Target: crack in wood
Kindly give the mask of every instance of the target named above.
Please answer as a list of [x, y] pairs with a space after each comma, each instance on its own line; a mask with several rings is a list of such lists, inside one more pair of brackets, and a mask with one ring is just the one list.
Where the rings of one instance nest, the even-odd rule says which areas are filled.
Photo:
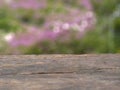
[[22, 73], [19, 75], [33, 75], [42, 74], [46, 75], [44, 74], [72, 74], [76, 72], [37, 72], [35, 73]]
[[71, 71], [51, 71], [53, 72], [47, 71], [43, 71], [45, 72], [41, 71], [36, 72], [38, 71], [33, 72], [35, 71], [31, 72], [28, 70], [27, 72], [27, 69], [25, 73], [25, 71], [21, 72], [13, 73], [12, 71], [8, 73], [9, 72], [2, 72], [1, 71], [0, 76], [13, 75], [32, 75], [43, 74], [41, 75], [45, 74], [43, 75], [48, 74], [78, 74], [91, 73], [95, 73], [99, 72], [99, 73], [108, 71], [112, 72], [111, 71], [115, 72], [116, 70], [120, 72], [120, 68], [119, 67], [113, 68], [97, 68], [93, 67], [95, 68], [85, 69], [83, 68], [79, 69], [79, 68], [75, 70]]

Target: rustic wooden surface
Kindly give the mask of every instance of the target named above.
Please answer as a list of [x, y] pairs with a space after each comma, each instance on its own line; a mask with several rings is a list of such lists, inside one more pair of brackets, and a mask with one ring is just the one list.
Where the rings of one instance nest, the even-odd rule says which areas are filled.
[[0, 90], [120, 90], [120, 55], [118, 54], [107, 54], [105, 55], [29, 55], [17, 55], [19, 56], [13, 55], [1, 55], [0, 58]]

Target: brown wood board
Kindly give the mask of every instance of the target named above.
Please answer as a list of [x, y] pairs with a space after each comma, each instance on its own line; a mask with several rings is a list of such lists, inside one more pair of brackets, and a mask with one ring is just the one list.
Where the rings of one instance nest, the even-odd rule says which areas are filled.
[[111, 54], [93, 55], [89, 55], [85, 54], [87, 55], [1, 55], [0, 58], [0, 90], [120, 90], [120, 54]]

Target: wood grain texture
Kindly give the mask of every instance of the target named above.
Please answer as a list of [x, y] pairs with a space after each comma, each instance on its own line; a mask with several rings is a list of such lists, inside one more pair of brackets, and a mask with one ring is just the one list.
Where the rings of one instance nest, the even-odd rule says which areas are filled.
[[105, 54], [101, 55], [1, 55], [0, 58], [0, 90], [120, 90], [120, 54]]

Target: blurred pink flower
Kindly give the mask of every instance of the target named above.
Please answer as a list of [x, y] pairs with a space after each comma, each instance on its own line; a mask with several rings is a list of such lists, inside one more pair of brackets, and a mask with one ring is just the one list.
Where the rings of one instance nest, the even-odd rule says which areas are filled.
[[91, 0], [81, 0], [80, 2], [86, 9], [91, 10], [92, 10], [92, 7]]
[[[67, 12], [67, 13], [56, 14], [56, 13], [48, 15], [44, 18], [46, 19], [45, 22], [42, 27], [30, 26], [28, 24], [28, 26], [23, 25], [23, 27], [25, 26], [25, 28], [26, 32], [17, 34], [12, 37], [8, 43], [12, 46], [14, 47], [23, 46], [32, 46], [32, 45], [40, 43], [47, 40], [48, 41], [50, 41], [50, 43], [55, 40], [60, 40], [58, 39], [67, 40], [70, 38], [70, 34], [72, 37], [72, 32], [76, 31], [76, 36], [80, 39], [84, 36], [87, 31], [89, 30], [95, 25], [96, 19], [94, 12], [91, 10], [92, 8], [90, 1], [91, 0], [80, 0], [82, 3], [88, 10], [84, 11], [77, 9], [66, 8]], [[16, 8], [31, 9], [35, 9], [35, 10], [45, 6], [46, 4], [46, 0], [20, 0], [13, 2], [11, 5]], [[39, 14], [38, 16], [35, 17], [39, 17]]]
[[15, 8], [16, 10], [16, 8], [29, 9], [34, 9], [32, 10], [43, 8], [46, 6], [46, 0], [16, 0], [18, 1], [13, 0], [15, 1], [11, 3], [11, 7]]
[[71, 9], [73, 10], [70, 10], [68, 14], [54, 15], [50, 17], [48, 15], [48, 17], [44, 26], [44, 27], [51, 28], [52, 26], [52, 30], [57, 33], [68, 30], [74, 30], [79, 32], [77, 33], [84, 33], [88, 30], [92, 28], [95, 24], [96, 22], [96, 18], [94, 12], [89, 10], [83, 12], [75, 9], [76, 10]]
[[56, 40], [56, 39], [58, 35], [55, 33], [49, 30], [50, 31], [46, 30], [47, 31], [41, 30], [42, 31], [38, 30], [37, 31], [33, 30], [35, 31], [24, 32], [26, 33], [21, 33], [15, 36], [8, 42], [11, 46], [15, 47], [24, 46], [31, 46], [35, 44], [39, 43], [43, 41], [51, 41], [52, 39], [52, 41]]

